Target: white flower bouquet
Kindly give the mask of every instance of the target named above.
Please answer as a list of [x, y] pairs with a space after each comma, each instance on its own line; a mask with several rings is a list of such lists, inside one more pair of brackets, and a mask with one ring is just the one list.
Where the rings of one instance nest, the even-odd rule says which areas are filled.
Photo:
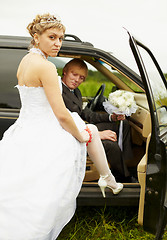
[[[114, 113], [118, 115], [121, 114], [121, 115], [123, 114], [127, 116], [131, 116], [131, 114], [136, 112], [137, 108], [138, 108], [135, 101], [133, 93], [122, 90], [117, 90], [117, 91], [110, 93], [107, 101], [103, 103], [104, 108], [109, 114], [113, 114]], [[122, 152], [123, 150], [123, 121], [120, 121], [119, 129], [119, 133], [118, 144]]]
[[105, 110], [110, 114], [114, 113], [117, 114], [123, 114], [127, 116], [131, 116], [131, 114], [136, 112], [137, 108], [138, 108], [134, 99], [134, 97], [133, 93], [122, 90], [118, 90], [109, 94], [108, 101], [104, 102], [103, 105]]

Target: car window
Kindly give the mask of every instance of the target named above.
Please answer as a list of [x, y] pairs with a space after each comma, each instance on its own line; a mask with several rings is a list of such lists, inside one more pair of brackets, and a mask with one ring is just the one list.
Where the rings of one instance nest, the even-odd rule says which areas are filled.
[[136, 84], [127, 77], [119, 72], [117, 69], [113, 69], [115, 68], [107, 64], [102, 61], [100, 61], [101, 64], [110, 71], [111, 71], [112, 75], [113, 74], [123, 82], [131, 89], [135, 92], [143, 92]]
[[[114, 74], [114, 79], [120, 80], [122, 82], [131, 89], [135, 92], [143, 92], [140, 88], [124, 75], [120, 73], [115, 69], [112, 68], [107, 64], [99, 60], [97, 61], [101, 64], [104, 73], [105, 71], [103, 68], [105, 68], [111, 72], [107, 75], [112, 75], [109, 77], [105, 76], [102, 72], [98, 70], [93, 66], [87, 62], [86, 63], [88, 67], [88, 75], [85, 81], [79, 87], [83, 97], [94, 97], [99, 88], [104, 82], [105, 85], [104, 97], [108, 97], [109, 93], [117, 89], [118, 85], [117, 87], [112, 81], [112, 77]], [[60, 76], [62, 76], [62, 70], [65, 64], [73, 58], [62, 57], [58, 57], [54, 58], [49, 56], [48, 60], [52, 62], [56, 65], [58, 74]]]
[[16, 84], [17, 86], [17, 81], [16, 74], [18, 66], [20, 62], [23, 57], [27, 52], [27, 50], [23, 49], [14, 49], [2, 48], [4, 49], [0, 49], [0, 57], [1, 55], [0, 62], [0, 108], [2, 108], [15, 109], [20, 108], [20, 101], [18, 91], [15, 87]]
[[58, 75], [61, 76], [62, 76], [62, 72], [63, 68], [67, 62], [71, 60], [71, 58], [56, 57], [48, 57], [48, 59], [50, 62], [54, 63], [57, 69]]
[[[85, 61], [86, 65], [87, 63], [88, 71], [88, 75], [86, 79], [79, 87], [83, 97], [93, 97], [96, 93], [100, 86], [104, 83], [106, 84], [105, 89], [104, 96], [108, 97], [109, 94], [112, 90], [113, 86], [115, 86], [111, 81], [93, 66], [87, 62]], [[62, 76], [62, 72], [64, 65], [72, 59], [72, 58], [63, 57], [59, 57], [53, 58], [54, 57], [49, 57], [48, 60], [52, 62], [56, 65], [57, 71], [59, 76]]]
[[145, 70], [148, 76], [150, 85], [150, 90], [152, 91], [152, 95], [156, 113], [160, 129], [160, 131], [165, 128], [167, 127], [167, 90], [164, 82], [158, 70], [149, 55], [143, 48], [139, 47], [140, 53], [141, 55], [145, 66]]

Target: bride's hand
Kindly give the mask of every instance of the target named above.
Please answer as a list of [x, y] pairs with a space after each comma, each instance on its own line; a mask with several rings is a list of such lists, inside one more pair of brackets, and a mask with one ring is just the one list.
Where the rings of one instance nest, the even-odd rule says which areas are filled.
[[82, 139], [79, 141], [83, 143], [85, 142], [88, 142], [90, 138], [90, 137], [89, 133], [85, 130], [84, 129], [81, 133]]

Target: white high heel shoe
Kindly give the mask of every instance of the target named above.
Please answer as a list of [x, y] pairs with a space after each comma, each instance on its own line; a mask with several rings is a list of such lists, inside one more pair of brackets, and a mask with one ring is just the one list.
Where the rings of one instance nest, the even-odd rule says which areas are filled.
[[107, 187], [111, 189], [113, 193], [114, 194], [118, 194], [123, 188], [123, 184], [121, 183], [117, 183], [117, 188], [114, 188], [107, 184], [107, 181], [105, 179], [111, 175], [109, 174], [105, 176], [100, 176], [100, 179], [98, 180], [98, 184], [100, 188], [104, 198], [106, 197], [105, 194], [105, 188]]

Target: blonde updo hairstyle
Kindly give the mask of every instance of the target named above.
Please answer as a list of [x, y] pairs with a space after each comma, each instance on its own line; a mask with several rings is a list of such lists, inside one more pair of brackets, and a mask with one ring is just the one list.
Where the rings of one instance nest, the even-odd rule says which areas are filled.
[[58, 18], [48, 13], [46, 14], [40, 15], [36, 15], [35, 19], [27, 26], [27, 30], [28, 30], [33, 39], [32, 38], [31, 43], [34, 47], [35, 44], [34, 35], [36, 33], [40, 35], [46, 31], [47, 30], [51, 28], [57, 28], [61, 30], [65, 33], [65, 28], [64, 26]]

